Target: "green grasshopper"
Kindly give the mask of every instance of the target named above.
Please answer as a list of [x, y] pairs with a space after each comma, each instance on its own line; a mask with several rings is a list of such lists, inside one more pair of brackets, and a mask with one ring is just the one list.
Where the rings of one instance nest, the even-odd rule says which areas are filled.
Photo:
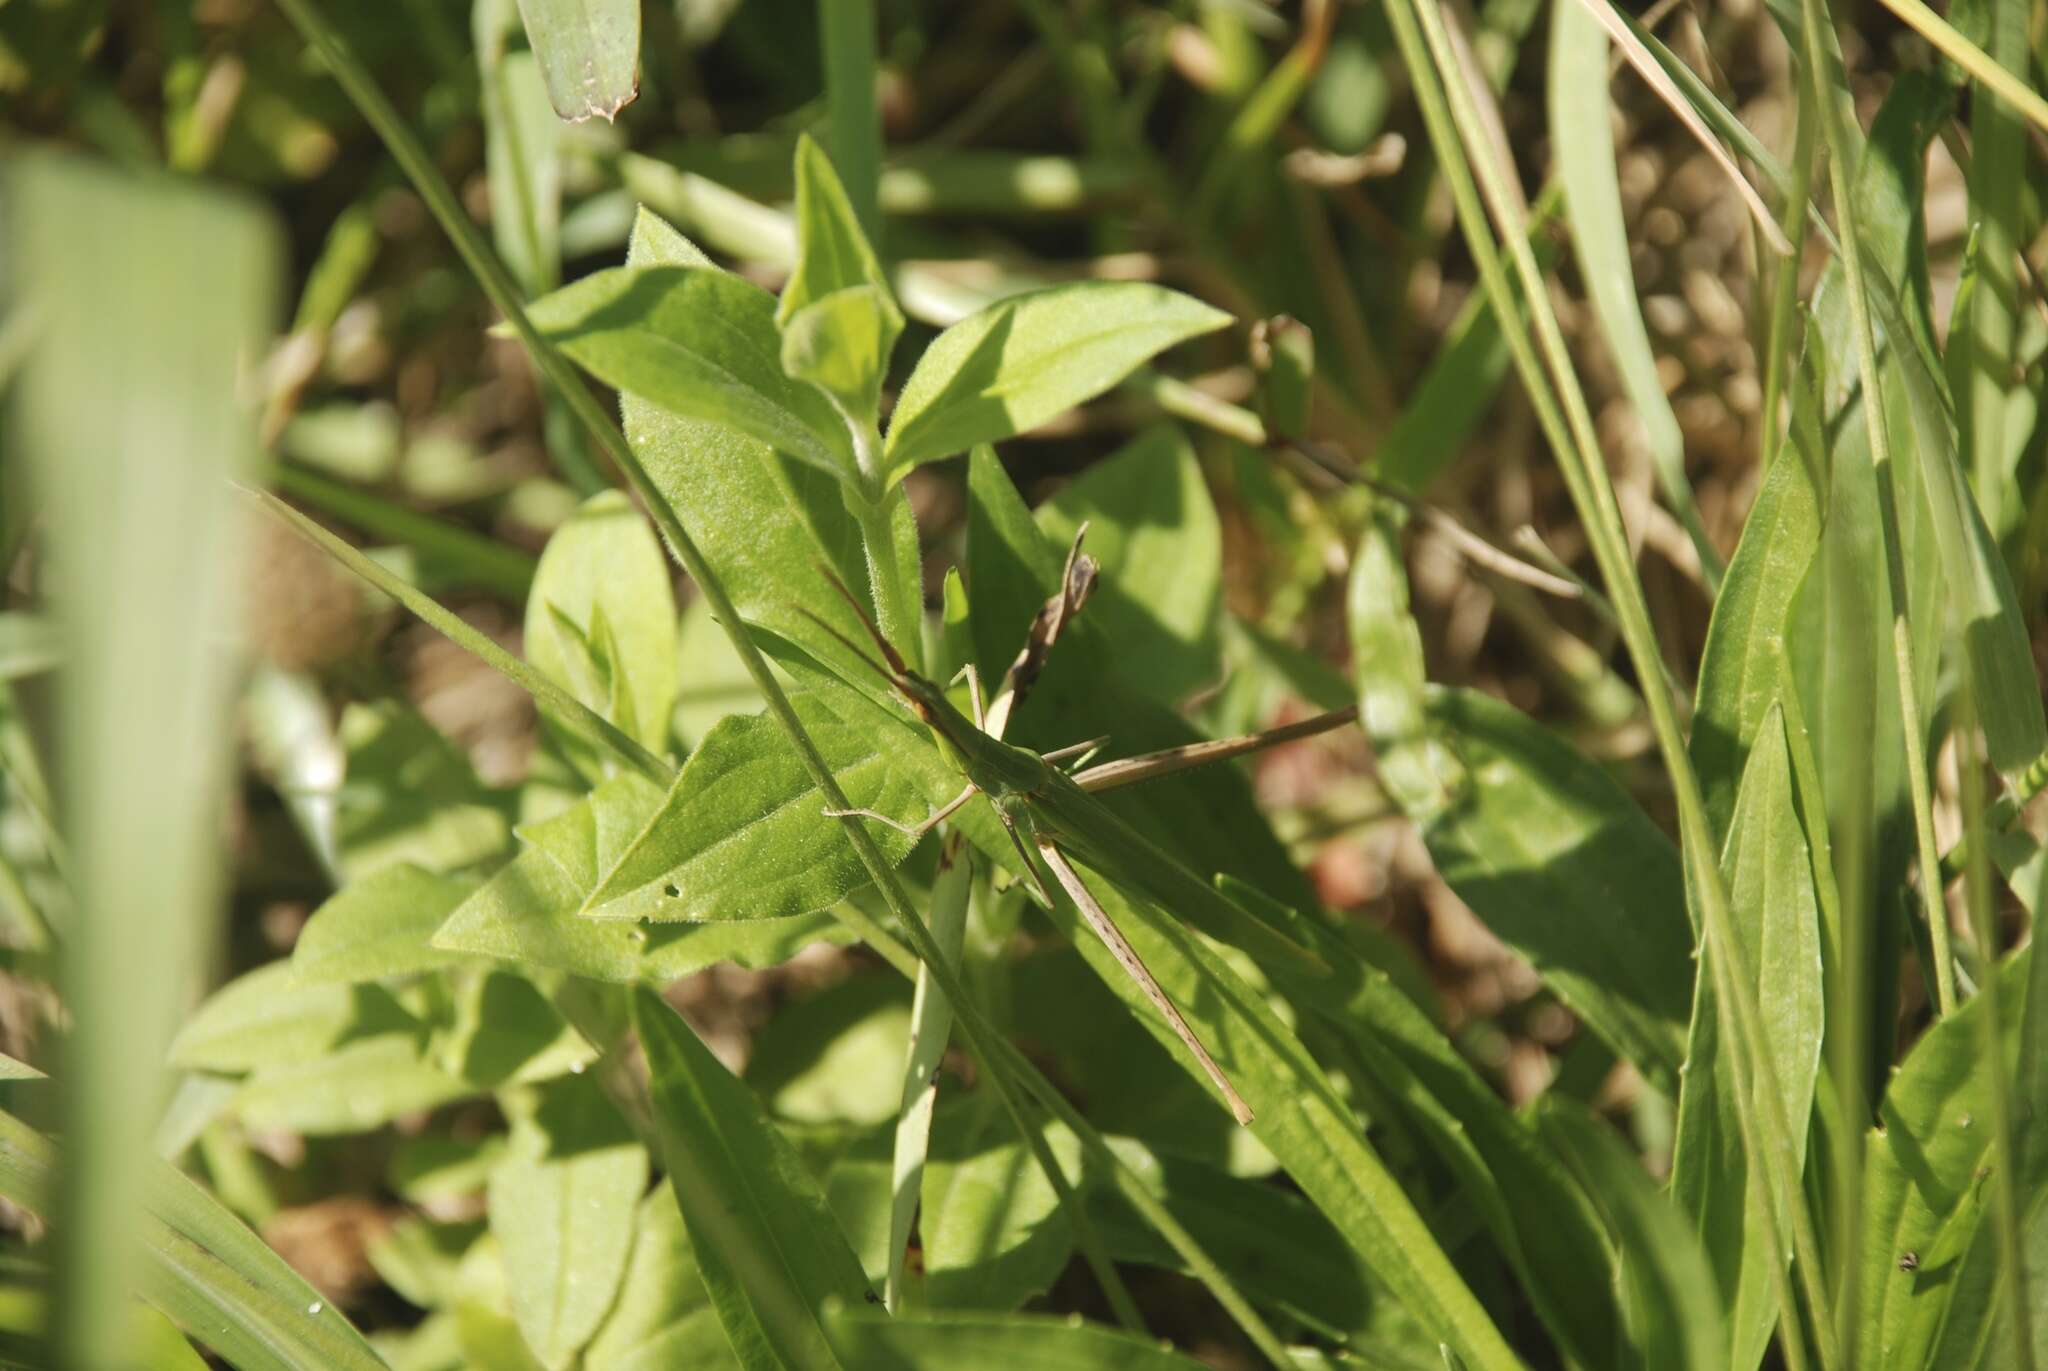
[[[1110, 763], [1071, 775], [1055, 763], [1099, 746], [1099, 740], [1041, 755], [992, 736], [975, 672], [965, 670], [976, 715], [971, 721], [954, 706], [940, 686], [910, 669], [849, 592], [833, 578], [884, 659], [880, 663], [823, 621], [816, 621], [882, 677], [928, 728], [942, 757], [967, 779], [960, 794], [914, 826], [868, 809], [826, 810], [831, 817], [859, 816], [919, 837], [979, 794], [988, 797], [1039, 897], [1051, 908], [1055, 901], [1037, 865], [1041, 862], [1200, 1065], [1241, 1125], [1250, 1123], [1253, 1113], [1123, 935], [1092, 895], [1066, 854], [1181, 916], [1206, 934], [1261, 958], [1320, 973], [1328, 968], [1318, 956], [1236, 905], [1089, 793], [1245, 753], [1339, 726], [1355, 717], [1355, 709], [1342, 710], [1261, 734], [1189, 746]], [[1006, 713], [1007, 697], [996, 710]]]

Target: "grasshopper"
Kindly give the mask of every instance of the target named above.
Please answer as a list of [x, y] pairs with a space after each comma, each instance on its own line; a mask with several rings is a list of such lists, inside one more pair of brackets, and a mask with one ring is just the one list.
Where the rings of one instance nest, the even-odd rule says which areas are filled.
[[940, 685], [911, 670], [843, 585], [833, 578], [882, 656], [880, 662], [821, 620], [816, 621], [888, 682], [895, 693], [927, 727], [941, 755], [967, 782], [959, 795], [913, 826], [868, 809], [826, 810], [831, 817], [859, 816], [919, 837], [979, 795], [986, 796], [1005, 829], [1036, 894], [1050, 908], [1055, 900], [1039, 868], [1043, 865], [1202, 1068], [1240, 1125], [1251, 1123], [1253, 1113], [1071, 864], [1071, 857], [1181, 916], [1203, 932], [1263, 959], [1318, 973], [1328, 971], [1321, 958], [1229, 900], [1090, 794], [1338, 727], [1356, 716], [1355, 709], [1340, 710], [1265, 733], [1185, 747], [1106, 764], [1071, 775], [1056, 763], [1099, 748], [1101, 739], [1042, 754], [1004, 742], [998, 736], [1014, 695], [1006, 690], [992, 710], [983, 710], [979, 680], [970, 665], [966, 674], [975, 715], [971, 720], [953, 705]]

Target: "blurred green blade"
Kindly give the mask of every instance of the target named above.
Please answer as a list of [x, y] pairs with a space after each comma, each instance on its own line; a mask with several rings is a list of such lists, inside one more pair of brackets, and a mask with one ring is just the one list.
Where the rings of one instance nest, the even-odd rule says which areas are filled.
[[767, 1118], [750, 1090], [723, 1068], [675, 1010], [648, 991], [633, 997], [634, 1019], [646, 1057], [661, 1153], [714, 1307], [737, 1356], [748, 1371], [793, 1371], [864, 1366], [836, 1356], [821, 1321], [823, 1305], [834, 1296], [857, 1304], [877, 1299], [817, 1186], [794, 1150]]
[[1664, 498], [1691, 538], [1710, 589], [1718, 587], [1723, 565], [1704, 528], [1685, 469], [1683, 435], [1664, 389], [1638, 301], [1624, 220], [1608, 93], [1608, 40], [1605, 30], [1582, 3], [1554, 4], [1548, 89], [1552, 143], [1568, 206], [1573, 246], [1586, 291], [1630, 403], [1642, 425], [1651, 462]]
[[965, 1314], [891, 1318], [851, 1308], [833, 1309], [827, 1325], [847, 1364], [868, 1371], [933, 1371], [937, 1368], [1000, 1367], [1007, 1371], [1197, 1371], [1206, 1364], [1155, 1341], [1073, 1319]]
[[6, 256], [14, 295], [41, 323], [17, 387], [20, 446], [47, 505], [51, 597], [66, 662], [58, 692], [63, 769], [58, 779], [77, 890], [62, 980], [73, 1023], [62, 1074], [80, 1087], [68, 1095], [66, 1182], [58, 1207], [66, 1254], [59, 1268], [57, 1343], [75, 1365], [114, 1365], [119, 1358], [145, 1146], [151, 1131], [161, 1050], [220, 892], [218, 810], [225, 782], [230, 661], [222, 646], [239, 531], [226, 482], [249, 468], [255, 438], [242, 387], [274, 320], [279, 246], [271, 220], [240, 201], [180, 183], [135, 179], [54, 156], [21, 158], [6, 172]]
[[[168, 1164], [150, 1162], [141, 1180], [143, 1215], [131, 1219], [144, 1257], [139, 1273], [139, 1293], [241, 1371], [384, 1371], [385, 1365], [347, 1319], [250, 1230], [197, 1185]], [[49, 1141], [7, 1113], [0, 1113], [0, 1196], [35, 1213], [47, 1213], [47, 1199], [57, 1179], [57, 1151]], [[115, 1365], [125, 1364], [127, 1319], [118, 1320]]]
[[597, 115], [609, 121], [637, 95], [640, 30], [640, 0], [519, 0], [519, 9], [556, 113], [565, 120], [576, 123]]

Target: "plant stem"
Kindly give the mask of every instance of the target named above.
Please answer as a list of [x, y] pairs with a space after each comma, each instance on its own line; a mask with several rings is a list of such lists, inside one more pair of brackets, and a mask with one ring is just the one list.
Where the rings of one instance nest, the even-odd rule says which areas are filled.
[[[545, 377], [559, 386], [567, 404], [646, 506], [678, 564], [693, 578], [778, 723], [831, 809], [852, 808], [741, 618], [723, 583], [626, 443], [567, 361], [537, 331], [525, 314], [516, 290], [405, 123], [310, 0], [278, 0], [303, 37], [315, 48], [407, 174], [494, 306], [500, 309]], [[991, 1087], [1043, 1167], [1050, 1160], [1041, 1130], [1029, 1124], [1019, 1086], [1076, 1132], [1087, 1152], [1104, 1164], [1123, 1197], [1147, 1220], [1276, 1368], [1292, 1364], [1286, 1346], [1189, 1232], [1081, 1115], [986, 1019], [908, 899], [890, 864], [857, 817], [842, 820], [849, 843], [954, 1011], [970, 1049], [985, 1068]], [[861, 932], [844, 900], [832, 912]]]
[[1915, 833], [1921, 900], [1932, 946], [1939, 1013], [1951, 1013], [1957, 1001], [1948, 917], [1941, 899], [1941, 866], [1933, 829], [1924, 731], [1919, 711], [1916, 669], [1888, 431], [1883, 415], [1884, 393], [1863, 268], [1858, 210], [1851, 178], [1850, 144], [1825, 75], [1830, 66], [1822, 26], [1833, 24], [1823, 0], [1803, 0], [1804, 60], [1828, 155], [1830, 186], [1840, 227], [1841, 252], [1880, 522], [1884, 567], [1891, 603], [1894, 672]]

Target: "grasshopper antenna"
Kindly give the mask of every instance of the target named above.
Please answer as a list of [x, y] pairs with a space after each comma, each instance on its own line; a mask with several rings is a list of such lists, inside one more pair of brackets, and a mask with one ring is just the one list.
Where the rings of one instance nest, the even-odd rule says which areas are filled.
[[796, 611], [816, 624], [893, 687], [897, 678], [879, 661], [822, 617], [806, 607], [796, 606]]
[[820, 562], [815, 566], [852, 610], [895, 673], [901, 675], [908, 671], [907, 664], [896, 649], [880, 631], [867, 612], [844, 582], [831, 568]]

